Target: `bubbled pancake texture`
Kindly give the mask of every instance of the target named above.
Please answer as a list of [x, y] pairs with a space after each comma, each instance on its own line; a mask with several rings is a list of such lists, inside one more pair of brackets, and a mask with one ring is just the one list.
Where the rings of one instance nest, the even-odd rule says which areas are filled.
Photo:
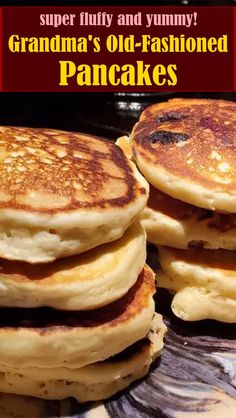
[[121, 236], [146, 204], [148, 191], [148, 185], [136, 169], [126, 158], [119, 148], [111, 142], [99, 138], [77, 133], [42, 129], [28, 128], [0, 127], [0, 257], [11, 260], [16, 260], [34, 263], [47, 263], [59, 258], [84, 252], [101, 244], [115, 240]]
[[0, 195], [0, 208], [21, 209], [32, 211], [54, 213], [61, 211], [69, 211], [74, 209], [97, 208], [103, 210], [109, 207], [124, 207], [132, 201], [135, 197], [137, 185], [131, 171], [119, 149], [110, 142], [88, 135], [69, 132], [30, 128], [2, 127], [0, 131], [0, 176], [1, 180]]
[[[232, 250], [236, 249], [236, 214], [224, 214], [198, 207], [174, 198], [150, 185], [150, 189], [149, 198], [146, 206], [140, 215], [140, 219], [147, 233], [147, 238], [150, 243], [184, 249], [190, 248], [194, 246], [211, 249], [216, 249], [220, 248]], [[128, 157], [132, 159], [132, 151], [129, 136], [118, 138], [117, 143]]]
[[139, 121], [135, 126], [132, 133], [133, 149], [138, 165], [145, 176], [154, 186], [176, 198], [201, 207], [229, 212], [236, 212], [236, 103], [218, 100], [209, 100], [173, 99], [168, 102], [152, 106], [143, 112]]
[[191, 321], [210, 319], [231, 323], [236, 323], [236, 269], [235, 256], [236, 242], [236, 119], [236, 103], [217, 100], [174, 99], [167, 102], [151, 106], [143, 112], [132, 133], [132, 144], [134, 156], [141, 171], [152, 185], [147, 206], [141, 214], [140, 219], [146, 230], [148, 240], [158, 246], [159, 258], [161, 269], [157, 274], [157, 285], [173, 291], [172, 311], [181, 319]]

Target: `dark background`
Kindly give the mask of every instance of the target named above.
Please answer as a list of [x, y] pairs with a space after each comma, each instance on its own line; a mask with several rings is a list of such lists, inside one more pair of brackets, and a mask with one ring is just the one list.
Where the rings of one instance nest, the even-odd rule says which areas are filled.
[[66, 130], [82, 131], [114, 139], [120, 135], [130, 132], [133, 125], [137, 120], [140, 113], [145, 107], [152, 103], [167, 100], [173, 97], [198, 97], [217, 98], [231, 100], [236, 100], [236, 93], [191, 93], [151, 93], [147, 94], [97, 93], [0, 93], [0, 125], [10, 125], [55, 128]]

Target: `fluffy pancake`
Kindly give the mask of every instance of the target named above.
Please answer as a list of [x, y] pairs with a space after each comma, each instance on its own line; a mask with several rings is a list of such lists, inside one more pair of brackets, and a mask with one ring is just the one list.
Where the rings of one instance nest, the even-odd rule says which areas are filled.
[[0, 127], [0, 257], [13, 260], [27, 261], [31, 263], [50, 262], [57, 258], [80, 253], [99, 245], [119, 238], [146, 204], [148, 191], [147, 183], [115, 144], [97, 137], [78, 133], [30, 128]]
[[185, 287], [175, 295], [172, 301], [172, 309], [176, 316], [186, 321], [195, 321], [200, 320], [211, 319], [223, 322], [230, 323], [236, 323], [236, 299], [225, 296], [220, 295], [213, 292], [206, 292], [203, 288], [189, 287]]
[[171, 279], [173, 283], [172, 285], [174, 290], [178, 290], [182, 287], [191, 285], [192, 286], [201, 287], [208, 291], [213, 291], [221, 295], [227, 295], [230, 297], [236, 298], [236, 254], [234, 251], [220, 250], [209, 250], [192, 248], [186, 251], [182, 250], [164, 247], [159, 247], [159, 260], [162, 268]]
[[140, 219], [146, 230], [148, 241], [159, 245], [164, 245], [172, 247], [185, 249], [196, 246], [211, 249], [215, 249], [222, 248], [232, 250], [236, 250], [236, 214], [222, 214], [197, 207], [173, 198], [151, 186], [147, 207], [141, 212]]
[[17, 261], [11, 261], [0, 259], [0, 306], [17, 307], [31, 307], [50, 306], [58, 309], [75, 310], [83, 310], [94, 309], [106, 305], [123, 296], [135, 283], [140, 272], [145, 264], [146, 252], [146, 234], [140, 222], [136, 221], [125, 233], [120, 239], [108, 244], [103, 245], [82, 254], [61, 259], [48, 264], [34, 265]]
[[[172, 197], [162, 192], [151, 185], [150, 188], [149, 198], [146, 206], [140, 215], [140, 219], [147, 233], [147, 238], [150, 243], [184, 249], [194, 246], [211, 249], [216, 249], [220, 248], [232, 250], [236, 250], [236, 214], [224, 214], [197, 207]], [[128, 158], [132, 160], [133, 158], [131, 145], [129, 136], [119, 137], [116, 143], [120, 147]]]
[[200, 207], [218, 211], [236, 213], [236, 103], [227, 101], [199, 99], [174, 99], [167, 102], [154, 105], [144, 111], [132, 132], [132, 141], [133, 151], [139, 168], [146, 178], [153, 186], [175, 198]]
[[180, 250], [164, 247], [159, 247], [159, 260], [163, 270], [157, 273], [157, 282], [158, 286], [172, 290], [176, 293], [172, 302], [172, 309], [176, 315], [182, 319], [191, 321], [205, 319], [213, 319], [232, 323], [236, 322], [236, 263], [235, 252], [224, 250], [212, 250], [198, 249]]
[[158, 286], [164, 288], [175, 291], [176, 293], [173, 298], [171, 306], [172, 310], [176, 316], [185, 321], [194, 321], [210, 319], [228, 323], [236, 323], [236, 298], [221, 294], [216, 290], [208, 290], [202, 287], [197, 287], [191, 284], [191, 279], [188, 280], [189, 285], [181, 286], [181, 282], [174, 280], [163, 271], [159, 271], [157, 275], [157, 282]]
[[30, 366], [51, 368], [65, 366], [71, 368], [78, 368], [94, 362], [101, 361], [121, 351], [138, 340], [144, 338], [149, 330], [154, 311], [154, 304], [153, 295], [155, 291], [155, 284], [153, 271], [146, 266], [142, 271], [133, 287], [120, 299], [104, 307], [91, 311], [59, 311], [48, 308], [24, 309], [0, 308], [0, 363], [16, 367], [23, 367]]
[[131, 143], [131, 138], [129, 136], [125, 135], [121, 137], [119, 137], [116, 141], [116, 145], [118, 145], [122, 150], [126, 156], [129, 160], [133, 160], [133, 155]]
[[163, 338], [166, 331], [166, 328], [160, 315], [156, 314], [151, 324], [151, 329], [146, 338], [140, 341], [114, 357], [102, 362], [72, 370], [64, 367], [53, 369], [25, 368], [13, 369], [6, 367], [2, 368], [0, 374], [0, 390], [9, 393], [16, 393], [22, 395], [30, 395], [46, 399], [61, 399], [69, 397], [73, 397], [82, 402], [98, 400], [107, 398], [125, 388], [132, 382], [146, 375], [151, 364], [160, 354], [163, 346]]

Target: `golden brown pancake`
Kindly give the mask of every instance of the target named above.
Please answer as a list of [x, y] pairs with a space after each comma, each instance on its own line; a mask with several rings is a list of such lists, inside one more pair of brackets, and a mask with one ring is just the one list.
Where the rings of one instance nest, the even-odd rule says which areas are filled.
[[151, 329], [146, 337], [114, 356], [102, 362], [95, 363], [78, 369], [69, 369], [65, 367], [53, 368], [42, 368], [32, 367], [20, 368], [2, 367], [0, 374], [0, 390], [9, 393], [15, 393], [36, 396], [45, 399], [61, 399], [73, 396], [80, 402], [84, 402], [105, 399], [128, 386], [132, 382], [146, 375], [152, 362], [159, 356], [163, 347], [163, 340], [166, 330], [165, 326], [160, 315], [155, 314], [151, 323]]
[[68, 310], [90, 310], [107, 305], [125, 295], [134, 284], [145, 263], [146, 255], [146, 236], [144, 228], [137, 220], [125, 233], [120, 239], [100, 246], [78, 255], [57, 260], [51, 263], [37, 265], [11, 260], [0, 259], [0, 306], [11, 307], [40, 307], [44, 306]]
[[157, 286], [166, 288], [176, 292], [172, 302], [172, 311], [179, 317], [184, 320], [192, 321], [204, 319], [213, 319], [224, 322], [236, 323], [236, 256], [235, 251], [219, 250], [210, 250], [193, 248], [186, 250], [182, 250], [165, 247], [158, 247], [160, 265], [163, 270], [157, 272]]
[[213, 249], [222, 248], [232, 250], [236, 250], [236, 214], [224, 214], [200, 208], [189, 204], [174, 198], [166, 194], [151, 186], [150, 191], [149, 199], [146, 207], [141, 214], [140, 218], [146, 230], [148, 241], [160, 245], [164, 245], [172, 247], [185, 249], [193, 247]]
[[101, 361], [119, 352], [140, 339], [144, 338], [149, 331], [154, 313], [154, 306], [153, 295], [155, 291], [154, 273], [146, 265], [140, 274], [134, 286], [120, 299], [102, 308], [87, 312], [77, 311], [70, 312], [43, 308], [33, 309], [21, 309], [5, 308], [0, 309], [0, 363], [15, 367], [26, 367], [30, 366], [51, 368], [65, 366], [71, 368], [78, 368], [94, 362]]
[[30, 262], [48, 262], [61, 257], [80, 253], [103, 243], [111, 241], [120, 237], [145, 205], [147, 199], [148, 187], [146, 182], [115, 144], [100, 138], [78, 133], [34, 128], [0, 127], [0, 257]]
[[45, 214], [59, 213], [79, 209], [97, 208], [103, 210], [125, 206], [135, 199], [136, 191], [140, 193], [145, 192], [139, 189], [133, 178], [132, 173], [119, 149], [111, 143], [100, 138], [78, 133], [31, 128], [5, 127], [0, 130], [1, 158], [0, 174], [1, 182], [1, 193], [0, 208], [19, 209]]
[[174, 314], [178, 317], [185, 321], [195, 321], [211, 319], [223, 322], [236, 324], [236, 298], [223, 294], [222, 295], [217, 287], [215, 290], [194, 285], [189, 278], [185, 283], [177, 283], [164, 272], [160, 271], [157, 277], [157, 283], [162, 287], [176, 292], [172, 300], [171, 307]]
[[174, 99], [167, 102], [154, 105], [144, 111], [132, 132], [132, 142], [133, 150], [139, 169], [153, 186], [175, 198], [200, 207], [218, 211], [236, 213], [236, 103], [227, 101], [199, 99]]
[[163, 270], [172, 280], [174, 289], [191, 285], [197, 287], [201, 287], [207, 290], [217, 292], [222, 295], [226, 295], [230, 297], [236, 298], [236, 251], [220, 250], [209, 250], [198, 248], [192, 248], [187, 250], [182, 250], [165, 247], [159, 247], [159, 260]]

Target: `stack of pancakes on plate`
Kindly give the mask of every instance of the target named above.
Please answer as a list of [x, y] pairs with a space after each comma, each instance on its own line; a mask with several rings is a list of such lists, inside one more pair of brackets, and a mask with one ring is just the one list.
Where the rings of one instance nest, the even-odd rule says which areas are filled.
[[[156, 245], [159, 253], [159, 259], [162, 271], [157, 273], [157, 285], [175, 292], [171, 308], [177, 316], [185, 320], [214, 319], [227, 322], [236, 322], [236, 166], [236, 103], [227, 101], [199, 99], [174, 99], [167, 102], [156, 104], [144, 110], [131, 135], [132, 154], [141, 172], [150, 183], [150, 195], [147, 206], [141, 216], [142, 223], [146, 228], [148, 241]], [[121, 138], [120, 145], [128, 150], [125, 140]]]
[[59, 399], [72, 396], [82, 402], [107, 398], [147, 373], [150, 365], [162, 350], [165, 327], [160, 316], [155, 314], [153, 296], [155, 291], [154, 274], [145, 264], [146, 252], [146, 236], [144, 228], [136, 218], [145, 206], [148, 196], [148, 184], [117, 146], [105, 140], [87, 135], [53, 130], [1, 127], [0, 132], [0, 350], [0, 391], [19, 394], [36, 396], [47, 399]]

